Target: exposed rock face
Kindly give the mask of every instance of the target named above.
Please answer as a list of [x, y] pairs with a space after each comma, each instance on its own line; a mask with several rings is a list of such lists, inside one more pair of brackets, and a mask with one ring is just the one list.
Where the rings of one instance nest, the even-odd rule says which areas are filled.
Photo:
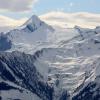
[[[11, 53], [4, 52], [0, 52], [0, 77], [2, 81], [0, 82], [0, 86], [2, 85], [2, 87], [0, 87], [0, 91], [1, 90], [19, 89], [20, 90], [18, 87], [11, 85], [9, 83], [10, 82], [28, 90], [40, 97], [43, 100], [54, 100], [54, 88], [49, 85], [48, 84], [43, 78], [43, 76], [39, 73], [34, 64], [35, 61], [38, 56], [38, 51], [34, 56], [23, 53], [21, 53], [16, 51]], [[66, 100], [64, 99], [62, 98], [66, 98], [67, 93], [66, 92], [62, 92], [59, 97], [59, 100]], [[65, 97], [62, 96], [64, 95]], [[5, 82], [9, 82], [7, 83]]]
[[71, 99], [74, 100], [100, 100], [100, 85], [95, 82], [91, 82], [82, 89], [80, 89], [80, 91]]
[[9, 81], [14, 83], [18, 85], [31, 91], [36, 94], [44, 100], [52, 100], [53, 88], [49, 86], [46, 82], [44, 82], [42, 77], [38, 72], [36, 69], [36, 67], [34, 65], [34, 56], [23, 54], [25, 53], [14, 52], [10, 53], [6, 53], [2, 52], [1, 54], [0, 52], [0, 78], [1, 76], [2, 80], [6, 81]]
[[[10, 99], [15, 99], [11, 96], [22, 93], [25, 98], [16, 98], [18, 100], [29, 100], [83, 100], [100, 100], [100, 27], [96, 27], [95, 29], [87, 29], [76, 26], [73, 28], [65, 28], [61, 30], [60, 28], [56, 27], [55, 26], [55, 30], [50, 26], [43, 22], [36, 16], [32, 16], [26, 23], [17, 29], [15, 29], [6, 33], [6, 34], [2, 33], [0, 36], [0, 51], [4, 51], [0, 53], [0, 90], [1, 94], [0, 95], [0, 99], [3, 98], [5, 93], [9, 92], [10, 94]], [[30, 98], [30, 94], [34, 94], [38, 96], [34, 99], [33, 99], [34, 97]], [[28, 90], [28, 98], [25, 97], [27, 93]], [[21, 51], [25, 53], [18, 52], [16, 51]], [[11, 93], [15, 92], [15, 94]]]
[[6, 34], [5, 36], [2, 32], [0, 35], [0, 51], [4, 51], [10, 49], [11, 49], [12, 44], [11, 41], [12, 40], [9, 40], [6, 36]]

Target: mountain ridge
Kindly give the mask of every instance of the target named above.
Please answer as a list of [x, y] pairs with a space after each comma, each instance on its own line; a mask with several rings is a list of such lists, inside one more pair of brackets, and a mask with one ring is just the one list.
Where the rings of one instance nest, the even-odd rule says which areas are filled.
[[[55, 27], [50, 26], [39, 20], [37, 16], [33, 16], [22, 26], [18, 29], [15, 29], [5, 34], [2, 33], [0, 37], [0, 52], [0, 65], [0, 81], [2, 85], [8, 88], [10, 88], [15, 89], [15, 92], [19, 93], [18, 86], [19, 87], [25, 90], [24, 91], [23, 95], [27, 94], [26, 93], [26, 90], [32, 93], [28, 93], [30, 94], [34, 94], [38, 96], [37, 100], [67, 100], [65, 99], [72, 100], [95, 100], [95, 99], [99, 100], [100, 99], [99, 88], [100, 88], [99, 84], [100, 72], [99, 74], [100, 62], [100, 28], [99, 26], [94, 29], [84, 28], [78, 27], [80, 26], [76, 26], [73, 28], [63, 28], [61, 31], [61, 28]], [[3, 46], [5, 45], [6, 47]], [[17, 88], [18, 90], [16, 91]]]

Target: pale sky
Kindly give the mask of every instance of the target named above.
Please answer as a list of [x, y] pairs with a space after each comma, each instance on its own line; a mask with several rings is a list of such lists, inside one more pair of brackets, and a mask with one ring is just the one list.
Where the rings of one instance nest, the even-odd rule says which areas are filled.
[[[99, 16], [100, 15], [96, 15], [99, 14], [100, 13], [100, 0], [0, 0], [0, 27], [1, 25], [3, 30], [3, 27], [8, 26], [6, 27], [11, 26], [9, 27], [13, 26], [17, 26], [16, 25], [24, 23], [27, 19], [33, 15], [33, 14], [41, 16], [42, 15], [53, 12], [63, 12], [67, 14], [70, 13], [78, 13], [87, 12], [85, 13], [83, 14], [92, 13], [90, 14], [88, 14], [89, 16], [88, 20], [89, 20], [89, 18], [93, 19], [93, 23], [96, 19], [95, 25], [97, 21], [98, 22], [100, 22], [96, 20], [99, 19]], [[98, 17], [95, 17], [96, 18], [90, 16], [90, 15], [93, 14], [98, 16]], [[85, 15], [83, 16], [86, 18]], [[88, 17], [87, 15], [86, 16]]]
[[32, 15], [33, 14], [39, 15], [50, 12], [51, 11], [63, 11], [67, 13], [70, 12], [85, 12], [96, 13], [100, 13], [100, 0], [0, 0], [0, 14], [3, 15], [15, 18], [19, 18], [28, 17]]

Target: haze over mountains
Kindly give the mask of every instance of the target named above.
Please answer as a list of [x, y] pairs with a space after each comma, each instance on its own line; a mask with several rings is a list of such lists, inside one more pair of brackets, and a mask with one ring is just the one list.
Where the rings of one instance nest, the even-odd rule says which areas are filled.
[[[67, 27], [71, 27], [71, 28], [75, 26], [76, 25], [80, 26], [84, 28], [95, 28], [96, 26], [100, 26], [100, 14], [92, 13], [81, 12], [77, 13], [68, 13], [57, 11], [52, 11], [50, 12], [49, 12], [45, 14], [40, 15], [39, 18], [44, 21], [48, 24], [55, 26], [55, 25], [58, 26], [66, 28]], [[1, 17], [0, 15], [0, 24], [1, 22], [0, 27], [0, 32], [5, 31], [11, 30], [17, 27], [22, 25], [22, 24], [26, 22], [27, 19], [28, 21], [28, 18], [26, 17], [20, 19], [16, 19], [8, 17], [6, 17], [2, 15]]]
[[[82, 28], [78, 26], [74, 26], [73, 28], [67, 28], [67, 27], [64, 23], [65, 19], [63, 19], [64, 21], [59, 25], [60, 23], [55, 24], [50, 26], [46, 23], [42, 21], [35, 15], [34, 15], [22, 25], [19, 27], [8, 32], [0, 34], [0, 99], [3, 100], [11, 99], [12, 100], [67, 100], [100, 100], [100, 71], [99, 73], [100, 65], [100, 28], [98, 25], [96, 28], [92, 29], [86, 28]], [[51, 21], [55, 21], [53, 20], [57, 18], [53, 18], [48, 20], [49, 22]], [[62, 21], [62, 19], [58, 18], [57, 20]], [[43, 17], [42, 15], [41, 20]], [[60, 15], [59, 12], [58, 15]]]
[[100, 25], [100, 14], [91, 13], [83, 12], [69, 13], [62, 12], [58, 11], [52, 11], [54, 12], [50, 12], [46, 14], [40, 16], [40, 18], [46, 22], [51, 25], [55, 25], [60, 27], [64, 27], [64, 28], [68, 27], [72, 28], [76, 25], [77, 25], [84, 28], [95, 28], [95, 27]]

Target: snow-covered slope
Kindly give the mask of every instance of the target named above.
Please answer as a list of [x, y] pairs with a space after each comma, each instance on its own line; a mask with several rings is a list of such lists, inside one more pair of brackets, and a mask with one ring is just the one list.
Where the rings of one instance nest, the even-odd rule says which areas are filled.
[[17, 100], [15, 99], [24, 100], [57, 100], [66, 100], [62, 98], [64, 98], [70, 97], [69, 96], [69, 95], [65, 89], [54, 89], [56, 88], [51, 85], [53, 84], [49, 84], [38, 70], [36, 66], [35, 67], [35, 62], [39, 56], [39, 54], [42, 52], [37, 52], [33, 55], [31, 55], [15, 51], [15, 52], [10, 53], [4, 52], [0, 52], [0, 99], [2, 98], [4, 100], [8, 99], [12, 99]]
[[0, 50], [3, 51], [3, 48], [5, 47], [1, 46], [3, 42], [4, 44], [5, 42], [6, 41], [2, 38], [3, 36], [4, 37], [8, 40], [11, 41], [11, 46], [10, 44], [9, 48], [5, 48], [4, 50], [12, 49], [10, 50], [13, 51], [17, 49], [17, 50], [19, 49], [23, 51], [24, 48], [30, 48], [34, 47], [38, 44], [42, 42], [48, 42], [48, 39], [49, 35], [53, 33], [54, 29], [50, 26], [45, 23], [38, 18], [37, 16], [33, 15], [28, 21], [21, 26], [16, 29], [12, 30], [5, 34], [3, 34], [2, 32], [2, 37], [0, 36], [0, 41], [2, 41], [2, 43], [0, 43]]
[[[99, 87], [100, 79], [99, 80], [100, 72], [99, 73], [100, 66], [100, 27], [97, 27], [94, 29], [83, 28], [76, 26], [74, 28], [70, 28], [52, 27], [41, 21], [38, 17], [34, 15], [27, 22], [17, 29], [11, 31], [5, 34], [4, 36], [3, 32], [0, 37], [0, 50], [3, 51], [5, 50], [6, 52], [1, 52], [0, 55], [0, 81], [6, 83], [6, 81], [9, 86], [9, 80], [11, 83], [11, 87], [15, 93], [20, 94], [19, 88], [18, 88], [14, 85], [16, 85], [24, 89], [24, 91], [22, 95], [26, 95], [26, 91], [32, 92], [28, 95], [34, 94], [33, 96], [36, 95], [43, 100], [64, 100], [68, 99], [77, 100], [100, 100], [99, 98], [100, 94], [99, 90], [100, 86]], [[24, 52], [28, 54], [26, 54], [18, 52], [7, 53], [8, 50], [9, 51], [15, 51], [15, 50]], [[3, 90], [1, 93], [5, 95]], [[12, 90], [8, 93], [11, 94]], [[35, 97], [32, 97], [32, 100], [34, 100], [33, 98]], [[89, 95], [88, 97], [85, 95]]]
[[43, 100], [39, 98], [41, 97], [39, 97], [35, 94], [30, 91], [28, 91], [28, 90], [18, 86], [9, 82], [8, 84], [5, 82], [0, 82], [0, 100], [10, 100], [8, 99], [13, 100]]
[[[45, 80], [43, 78], [41, 74], [39, 73], [34, 64], [34, 62], [36, 59], [37, 55], [33, 56], [24, 54], [25, 53], [21, 53], [16, 51], [17, 52], [15, 52], [10, 53], [0, 52], [0, 97], [3, 98], [8, 98], [10, 97], [12, 99], [18, 95], [20, 94], [19, 98], [23, 97], [21, 100], [25, 100], [25, 96], [23, 95], [27, 94], [28, 96], [34, 94], [33, 97], [29, 97], [33, 99], [29, 99], [31, 100], [34, 100], [34, 95], [36, 95], [43, 100], [52, 100], [53, 96], [53, 88], [47, 84]], [[16, 95], [13, 95], [13, 93], [16, 93]], [[7, 95], [6, 96], [6, 97], [3, 96]], [[17, 99], [18, 99], [18, 98], [14, 98]], [[36, 100], [38, 100], [37, 98]], [[4, 92], [5, 91], [7, 92]]]
[[[77, 29], [79, 33], [79, 35], [68, 41], [60, 41], [58, 45], [58, 47], [52, 48], [45, 48], [41, 50], [41, 53], [39, 53], [39, 57], [37, 59], [34, 63], [38, 70], [44, 78], [48, 83], [54, 85], [52, 86], [56, 88], [54, 89], [58, 91], [62, 89], [66, 89], [72, 96], [73, 94], [73, 100], [80, 100], [82, 99], [78, 99], [80, 95], [80, 94], [79, 94], [82, 88], [84, 89], [86, 85], [86, 87], [92, 82], [97, 84], [98, 88], [100, 88], [97, 83], [100, 82], [99, 79], [100, 72], [99, 74], [100, 64], [99, 62], [100, 58], [100, 34], [99, 27], [98, 27], [95, 29], [84, 29], [79, 27], [75, 27], [76, 31]], [[85, 96], [84, 97], [82, 100], [95, 100], [96, 97], [95, 97], [92, 99], [93, 95], [92, 96], [91, 98], [85, 99]], [[96, 96], [98, 96], [100, 96], [98, 91]], [[83, 93], [85, 92], [88, 93], [85, 90]], [[92, 93], [95, 94], [95, 91]], [[81, 93], [82, 96], [82, 91]], [[87, 95], [89, 94], [84, 94]], [[98, 98], [97, 100], [99, 100]]]
[[[72, 28], [68, 28], [54, 27], [48, 25], [44, 22], [40, 20], [37, 16], [33, 15], [30, 19], [25, 22], [27, 23], [25, 23], [21, 26], [16, 29], [12, 30], [5, 34], [2, 33], [0, 37], [0, 50], [2, 51], [6, 50], [4, 51], [16, 51], [14, 50], [25, 51], [27, 53], [32, 53], [43, 48], [54, 47], [58, 46], [57, 42], [68, 40], [73, 38], [73, 37], [78, 35], [79, 34], [76, 29]], [[5, 44], [6, 46], [2, 45]]]

